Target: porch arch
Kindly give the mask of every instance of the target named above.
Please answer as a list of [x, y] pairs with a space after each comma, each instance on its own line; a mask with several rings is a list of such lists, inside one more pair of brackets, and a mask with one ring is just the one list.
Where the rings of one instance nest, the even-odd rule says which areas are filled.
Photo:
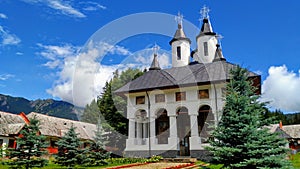
[[155, 120], [156, 137], [157, 137], [158, 144], [168, 144], [168, 138], [170, 134], [170, 123], [169, 118], [167, 112], [167, 110], [163, 108], [161, 108], [156, 112], [156, 116], [157, 118]]
[[212, 128], [211, 128], [214, 123], [214, 116], [212, 112], [212, 108], [208, 105], [203, 105], [199, 108], [198, 113], [198, 118], [197, 116], [198, 124], [198, 130], [200, 138], [202, 143], [206, 143], [207, 142], [209, 137], [210, 137], [210, 133], [212, 130]]
[[187, 108], [183, 106], [176, 108], [177, 120], [177, 135], [179, 140], [178, 147], [178, 155], [181, 156], [189, 156], [190, 154], [190, 146], [189, 141], [191, 134], [191, 125], [189, 113]]

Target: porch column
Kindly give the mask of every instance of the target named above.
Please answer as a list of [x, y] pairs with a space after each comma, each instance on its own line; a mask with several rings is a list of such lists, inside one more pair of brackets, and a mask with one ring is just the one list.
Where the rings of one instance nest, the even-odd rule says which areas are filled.
[[137, 122], [137, 139], [141, 139], [142, 137], [142, 123], [141, 122]]
[[155, 138], [156, 137], [155, 132], [156, 128], [155, 130], [155, 117], [150, 117], [149, 124], [151, 125], [149, 126], [151, 130], [150, 131], [150, 138]]
[[176, 115], [171, 115], [169, 116], [170, 120], [170, 137], [176, 137], [177, 139], [177, 128]]
[[129, 123], [128, 136], [129, 139], [135, 138], [135, 119], [133, 118], [131, 119], [129, 119]]
[[149, 122], [145, 121], [141, 124], [143, 124], [143, 138], [147, 138], [148, 134], [148, 125], [147, 127], [148, 123]]
[[198, 124], [197, 115], [193, 114], [190, 115], [191, 130], [191, 137], [196, 136], [198, 136]]

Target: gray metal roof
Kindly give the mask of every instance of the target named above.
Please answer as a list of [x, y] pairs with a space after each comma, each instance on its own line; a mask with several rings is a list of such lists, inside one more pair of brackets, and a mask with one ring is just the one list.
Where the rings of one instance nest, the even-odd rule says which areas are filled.
[[[186, 66], [178, 67], [174, 67], [169, 69], [157, 70], [150, 70], [140, 77], [128, 83], [122, 87], [115, 91], [115, 93], [128, 93], [146, 91], [158, 89], [177, 88], [187, 86], [196, 86], [202, 84], [208, 84], [212, 82], [216, 82], [229, 80], [230, 70], [237, 66], [223, 60], [204, 64], [196, 62]], [[258, 77], [260, 76], [252, 72], [249, 72], [249, 77]]]
[[299, 124], [297, 125], [287, 125], [283, 126], [282, 130], [287, 133], [287, 134], [291, 136], [291, 138], [300, 138], [300, 126]]
[[199, 34], [196, 38], [198, 38], [200, 36], [207, 35], [211, 35], [215, 36], [217, 34], [213, 32], [212, 27], [208, 18], [204, 18], [202, 24], [201, 30]]
[[29, 118], [35, 118], [39, 120], [40, 124], [40, 130], [41, 134], [48, 136], [57, 137], [62, 137], [69, 130], [71, 126], [75, 127], [75, 131], [80, 139], [91, 140], [93, 140], [95, 136], [96, 126], [97, 125], [93, 124], [77, 121], [54, 117], [42, 114], [33, 112], [32, 112], [26, 116]]

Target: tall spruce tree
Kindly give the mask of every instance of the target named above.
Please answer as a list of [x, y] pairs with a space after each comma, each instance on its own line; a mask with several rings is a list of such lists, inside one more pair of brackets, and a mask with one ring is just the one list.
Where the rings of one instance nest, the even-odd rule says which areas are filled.
[[97, 129], [95, 132], [94, 142], [92, 142], [88, 150], [87, 152], [86, 150], [86, 159], [85, 161], [86, 165], [91, 166], [98, 166], [103, 165], [108, 163], [104, 160], [110, 157], [110, 152], [107, 152], [105, 148], [105, 139], [103, 136], [104, 133], [101, 122], [101, 120], [100, 116], [97, 125]]
[[64, 166], [71, 168], [78, 164], [81, 164], [82, 160], [82, 154], [84, 150], [80, 149], [80, 145], [81, 143], [79, 138], [78, 137], [76, 132], [75, 131], [75, 127], [71, 126], [71, 127], [68, 131], [57, 143], [58, 149], [58, 153], [56, 157], [55, 158], [55, 163]]
[[211, 146], [207, 148], [212, 154], [214, 162], [224, 164], [224, 168], [230, 168], [234, 169], [239, 168], [247, 169], [266, 168], [290, 168], [289, 162], [286, 159], [286, 154], [287, 150], [285, 147], [287, 142], [283, 138], [279, 138], [278, 134], [272, 133], [264, 126], [266, 123], [262, 116], [265, 104], [258, 101], [258, 97], [254, 91], [256, 90], [248, 79], [247, 71], [239, 66], [231, 71], [232, 78], [227, 86], [226, 97], [226, 103], [224, 108], [222, 117], [218, 125], [212, 133], [213, 140], [209, 141]]
[[44, 166], [47, 164], [47, 160], [41, 157], [47, 153], [48, 152], [44, 149], [47, 147], [47, 143], [45, 141], [45, 136], [41, 135], [39, 131], [39, 122], [37, 119], [33, 118], [34, 119], [30, 119], [30, 123], [29, 124], [24, 126], [24, 128], [20, 131], [21, 137], [17, 138], [17, 143], [18, 147], [15, 149], [10, 149], [9, 152], [9, 156], [12, 161], [8, 163], [11, 167], [12, 168], [25, 168], [27, 169], [35, 167], [39, 167], [39, 168]]

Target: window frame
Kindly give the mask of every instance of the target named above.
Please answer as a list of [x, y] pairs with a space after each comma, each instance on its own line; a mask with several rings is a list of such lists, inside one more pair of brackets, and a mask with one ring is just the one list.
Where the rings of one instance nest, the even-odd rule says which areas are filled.
[[204, 56], [208, 56], [208, 42], [203, 42], [203, 46], [204, 50], [203, 49], [204, 55]]
[[145, 96], [136, 96], [136, 105], [145, 104]]
[[177, 46], [176, 51], [177, 60], [181, 60], [182, 56], [181, 58], [181, 46]]
[[165, 94], [156, 94], [155, 97], [155, 103], [161, 103], [165, 102]]
[[175, 101], [186, 101], [186, 92], [185, 91], [183, 92], [176, 92], [175, 95]]
[[209, 99], [210, 98], [209, 89], [202, 89], [198, 90], [198, 99]]

